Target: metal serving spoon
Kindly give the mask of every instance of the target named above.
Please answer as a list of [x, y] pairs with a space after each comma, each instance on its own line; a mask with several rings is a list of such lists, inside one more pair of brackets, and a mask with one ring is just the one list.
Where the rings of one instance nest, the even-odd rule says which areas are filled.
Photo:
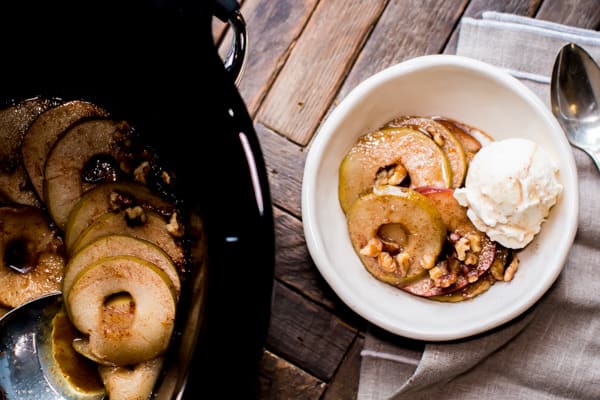
[[553, 113], [565, 131], [568, 139], [571, 144], [587, 153], [600, 171], [600, 68], [586, 51], [575, 44], [571, 43], [564, 46], [557, 55], [552, 74], [551, 85], [551, 103]]
[[75, 399], [91, 399], [90, 395], [78, 395], [49, 360], [52, 356], [50, 336], [52, 318], [59, 310], [61, 306], [61, 293], [44, 296], [14, 309], [0, 319], [0, 390], [0, 399], [31, 399], [52, 400]]

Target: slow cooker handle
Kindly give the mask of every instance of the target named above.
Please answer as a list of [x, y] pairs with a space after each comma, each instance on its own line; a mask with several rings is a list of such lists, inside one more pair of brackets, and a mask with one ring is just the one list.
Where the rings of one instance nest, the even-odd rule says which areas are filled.
[[246, 24], [242, 14], [241, 15], [239, 4], [234, 0], [215, 0], [214, 15], [222, 21], [228, 23], [231, 27], [233, 31], [231, 47], [224, 61], [225, 68], [232, 78], [237, 85], [241, 78], [245, 60], [246, 54], [247, 35], [246, 30]]

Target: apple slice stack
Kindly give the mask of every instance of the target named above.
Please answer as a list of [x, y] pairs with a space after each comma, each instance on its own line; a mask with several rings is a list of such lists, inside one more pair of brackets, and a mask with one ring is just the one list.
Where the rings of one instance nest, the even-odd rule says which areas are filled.
[[[65, 307], [69, 320], [80, 333], [72, 346], [78, 353], [98, 364], [101, 377], [111, 399], [141, 399], [149, 397], [162, 365], [162, 357], [170, 344], [182, 282], [180, 278], [186, 266], [186, 252], [182, 240], [185, 233], [181, 212], [172, 199], [174, 176], [161, 165], [157, 155], [143, 143], [143, 139], [127, 122], [113, 120], [106, 110], [87, 102], [31, 99], [0, 111], [0, 137], [5, 145], [0, 155], [0, 250], [4, 252], [0, 266], [0, 283], [19, 289], [0, 293], [0, 306], [13, 307], [46, 293], [62, 289]], [[24, 270], [20, 273], [6, 265], [7, 260]]]
[[468, 218], [464, 207], [460, 206], [453, 196], [453, 190], [462, 186], [471, 160], [483, 143], [494, 140], [488, 135], [477, 129], [449, 118], [437, 117], [404, 116], [391, 121], [379, 129], [362, 135], [348, 152], [340, 165], [339, 178], [339, 198], [342, 209], [346, 215], [351, 242], [363, 265], [375, 278], [415, 295], [441, 301], [461, 301], [475, 296], [485, 291], [497, 280], [505, 280], [503, 272], [513, 260], [507, 249], [492, 241], [483, 233], [477, 230]]

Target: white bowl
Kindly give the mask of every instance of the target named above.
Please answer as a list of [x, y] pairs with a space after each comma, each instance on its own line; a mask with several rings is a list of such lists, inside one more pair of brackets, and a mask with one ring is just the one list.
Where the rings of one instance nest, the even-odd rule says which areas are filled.
[[[379, 327], [405, 337], [433, 341], [453, 340], [477, 334], [498, 326], [514, 318], [532, 306], [551, 287], [561, 271], [577, 230], [578, 200], [577, 173], [572, 151], [560, 126], [546, 105], [521, 82], [494, 66], [465, 57], [446, 55], [432, 55], [411, 59], [384, 70], [365, 80], [349, 93], [324, 122], [310, 147], [305, 166], [302, 193], [302, 215], [306, 240], [309, 251], [320, 272], [339, 297], [358, 314]], [[365, 269], [352, 247], [347, 230], [346, 220], [338, 199], [338, 169], [341, 161], [359, 136], [401, 115], [446, 116], [482, 129], [497, 140], [512, 137], [522, 137], [534, 140], [552, 156], [560, 171], [559, 178], [564, 188], [564, 192], [533, 242], [519, 253], [520, 266], [512, 282], [495, 284], [486, 292], [473, 299], [457, 303], [442, 303], [415, 296], [377, 280]]]

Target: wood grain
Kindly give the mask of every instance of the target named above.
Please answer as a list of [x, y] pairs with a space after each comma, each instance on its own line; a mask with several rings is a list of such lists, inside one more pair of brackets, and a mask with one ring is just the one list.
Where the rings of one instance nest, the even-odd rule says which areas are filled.
[[337, 98], [341, 99], [360, 82], [369, 76], [387, 67], [411, 57], [422, 55], [439, 53], [443, 48], [453, 28], [462, 14], [468, 0], [392, 0], [387, 6], [365, 45], [342, 87]]
[[329, 381], [339, 365], [356, 335], [356, 331], [344, 324], [334, 315], [324, 308], [308, 300], [299, 294], [277, 282], [274, 286], [274, 297], [272, 311], [272, 316], [267, 339], [267, 349], [297, 365], [301, 365], [306, 371], [323, 381]]
[[302, 180], [306, 156], [305, 149], [299, 146], [285, 138], [270, 130], [260, 123], [255, 123], [255, 129], [258, 136], [268, 172], [269, 182], [273, 202], [280, 207], [299, 217], [301, 216], [301, 202]]
[[322, 400], [355, 399], [358, 392], [358, 385], [360, 374], [360, 368], [361, 358], [360, 353], [363, 347], [364, 341], [362, 337], [358, 336], [350, 348], [338, 370], [328, 386]]
[[360, 330], [366, 327], [366, 321], [345, 305], [333, 291], [322, 277], [310, 256], [304, 238], [302, 225], [299, 220], [280, 210], [275, 207], [274, 212], [276, 244], [275, 277], [282, 282], [300, 292], [311, 300], [324, 306], [330, 311], [334, 312], [343, 322], [354, 329]]
[[[541, 0], [507, 0], [503, 1], [493, 0], [472, 0], [469, 3], [463, 15], [464, 16], [475, 18], [479, 18], [484, 11], [494, 11], [514, 14], [532, 17], [538, 9], [541, 2]], [[455, 28], [450, 38], [443, 51], [446, 54], [455, 54], [456, 52], [458, 37], [458, 33], [460, 25], [459, 23]]]
[[[243, 74], [238, 87], [241, 95], [246, 103], [250, 115], [254, 115], [262, 100], [288, 56], [290, 48], [300, 35], [315, 7], [317, 0], [279, 0], [275, 1], [255, 0], [245, 0], [240, 11], [246, 20], [248, 39], [247, 54]], [[219, 51], [222, 57], [226, 54], [231, 39], [228, 34], [223, 41]]]
[[276, 278], [301, 292], [312, 300], [326, 306], [331, 309], [336, 309], [336, 302], [339, 302], [320, 274], [312, 261], [305, 243], [302, 224], [299, 220], [277, 209], [274, 209], [276, 248], [275, 274]]
[[583, 28], [596, 29], [600, 26], [600, 1], [596, 0], [545, 0], [542, 4], [536, 16], [536, 18], [574, 26]]
[[308, 400], [316, 400], [320, 398], [326, 386], [326, 384], [296, 366], [268, 351], [264, 351], [260, 366], [261, 373], [259, 379], [259, 398], [265, 400], [283, 400], [287, 399]]
[[291, 53], [289, 58], [266, 98], [257, 116], [260, 122], [282, 134], [299, 144], [306, 145], [312, 136], [339, 87], [350, 64], [367, 34], [379, 16], [384, 4], [384, 0], [330, 0], [320, 2], [302, 34]]

